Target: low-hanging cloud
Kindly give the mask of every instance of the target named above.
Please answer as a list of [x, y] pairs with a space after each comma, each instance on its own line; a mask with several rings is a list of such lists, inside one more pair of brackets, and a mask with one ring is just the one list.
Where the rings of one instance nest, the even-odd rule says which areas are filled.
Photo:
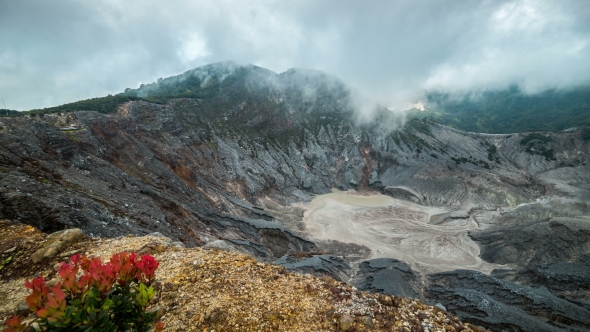
[[150, 0], [102, 0], [88, 1], [66, 0], [0, 1], [0, 96], [6, 100], [8, 108], [22, 110], [52, 106], [87, 98], [116, 93], [206, 64], [226, 60], [250, 63], [279, 72], [295, 67], [321, 70], [337, 76], [377, 102], [396, 109], [420, 100], [425, 90], [438, 89], [453, 91], [487, 88], [500, 88], [517, 83], [527, 92], [587, 83], [590, 76], [590, 8], [585, 0], [552, 1], [548, 0], [443, 1], [411, 0], [362, 2], [350, 0], [322, 0], [281, 1], [265, 0], [216, 1], [174, 0], [165, 2]]

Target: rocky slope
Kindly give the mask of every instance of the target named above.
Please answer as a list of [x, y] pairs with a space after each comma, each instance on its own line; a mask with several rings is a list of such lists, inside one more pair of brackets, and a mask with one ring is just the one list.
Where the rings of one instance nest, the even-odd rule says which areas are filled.
[[[159, 102], [134, 101], [120, 106], [117, 113], [105, 114], [83, 111], [39, 117], [0, 118], [0, 217], [37, 227], [46, 233], [76, 226], [92, 237], [114, 237], [127, 234], [144, 235], [157, 231], [187, 246], [221, 247], [247, 253], [266, 263], [275, 261], [303, 273], [329, 274], [341, 280], [351, 280], [358, 273], [367, 289], [416, 295], [446, 304], [464, 318], [491, 328], [538, 331], [522, 317], [558, 328], [571, 323], [588, 329], [590, 319], [562, 321], [561, 316], [522, 310], [513, 303], [496, 298], [506, 311], [480, 307], [477, 299], [467, 303], [454, 286], [441, 292], [440, 277], [417, 274], [410, 278], [393, 262], [362, 262], [371, 249], [336, 241], [312, 241], [305, 237], [304, 208], [293, 203], [309, 202], [314, 194], [330, 193], [331, 188], [371, 190], [425, 206], [441, 207], [451, 212], [433, 217], [430, 223], [443, 225], [462, 219], [479, 225], [469, 235], [480, 244], [484, 260], [507, 265], [493, 276], [537, 292], [536, 287], [552, 284], [554, 278], [577, 283], [567, 289], [548, 288], [553, 294], [588, 312], [588, 264], [583, 255], [589, 252], [590, 144], [579, 132], [500, 135], [475, 134], [456, 130], [431, 122], [405, 118], [363, 100], [337, 79], [318, 72], [293, 69], [279, 75], [257, 67], [220, 64], [207, 66], [125, 93]], [[571, 273], [555, 276], [547, 273], [558, 264], [569, 264]], [[477, 274], [452, 275], [448, 278], [478, 279]], [[475, 290], [484, 299], [490, 282]], [[479, 313], [475, 316], [460, 308], [466, 305]], [[554, 307], [564, 303], [548, 301]], [[395, 285], [385, 286], [392, 279]]]
[[[177, 246], [168, 238], [156, 233], [142, 237], [126, 237], [89, 239], [82, 235], [65, 237], [63, 231], [46, 236], [32, 227], [0, 220], [0, 250], [3, 256], [17, 257], [12, 262], [0, 269], [0, 277], [3, 281], [0, 285], [0, 320], [8, 317], [18, 310], [22, 316], [27, 316], [28, 307], [24, 300], [27, 294], [23, 281], [42, 274], [51, 283], [57, 276], [51, 266], [75, 253], [79, 253], [108, 260], [113, 254], [123, 251], [130, 251], [153, 254], [160, 263], [154, 284], [158, 291], [148, 310], [157, 312], [165, 326], [165, 331], [364, 331], [399, 329], [410, 331], [485, 331], [472, 325], [463, 323], [454, 316], [437, 308], [413, 299], [364, 293], [351, 286], [327, 277], [319, 278], [308, 275], [291, 274], [281, 267], [260, 263], [246, 255], [216, 249], [186, 248]], [[61, 241], [58, 249], [38, 262], [29, 258], [40, 251], [47, 253], [46, 249]], [[15, 248], [3, 249], [14, 244], [17, 239]], [[52, 242], [50, 237], [61, 239]]]

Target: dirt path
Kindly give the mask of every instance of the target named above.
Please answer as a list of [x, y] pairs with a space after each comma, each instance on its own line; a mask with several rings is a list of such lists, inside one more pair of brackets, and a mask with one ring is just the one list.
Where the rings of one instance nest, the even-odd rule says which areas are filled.
[[372, 195], [362, 195], [352, 192], [341, 192], [336, 190], [332, 193], [318, 196], [307, 205], [303, 220], [306, 226], [306, 235], [312, 239], [323, 240], [335, 240], [367, 246], [372, 250], [371, 258], [395, 258], [408, 262], [416, 269], [426, 273], [430, 273], [460, 269], [472, 269], [487, 273], [500, 266], [481, 261], [479, 247], [466, 233], [478, 226], [474, 221], [466, 219], [456, 220], [435, 225], [429, 223], [431, 215], [449, 212], [439, 208], [422, 206], [409, 202], [378, 194]]

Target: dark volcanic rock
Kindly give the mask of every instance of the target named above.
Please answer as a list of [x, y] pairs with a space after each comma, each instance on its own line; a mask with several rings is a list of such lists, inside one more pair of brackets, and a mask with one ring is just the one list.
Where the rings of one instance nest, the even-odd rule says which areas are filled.
[[538, 287], [542, 286], [547, 288], [554, 293], [559, 294], [571, 301], [577, 301], [578, 304], [585, 307], [590, 310], [590, 254], [584, 254], [577, 260], [573, 262], [559, 262], [547, 265], [511, 270], [493, 270], [491, 276], [533, 287]]
[[450, 311], [458, 315], [461, 319], [496, 330], [529, 331], [560, 331], [566, 326], [572, 330], [581, 330], [590, 328], [590, 311], [586, 308], [551, 294], [545, 287], [535, 288], [525, 287], [491, 277], [475, 271], [458, 270], [428, 276], [430, 284], [427, 289], [426, 294], [429, 299], [440, 302]]
[[381, 258], [362, 262], [359, 265], [359, 269], [355, 277], [353, 282], [356, 287], [361, 290], [405, 297], [417, 298], [419, 293], [419, 281], [417, 277], [407, 264], [395, 259], [385, 258]]
[[252, 256], [256, 257], [261, 260], [269, 259], [273, 257], [272, 253], [264, 246], [254, 242], [242, 240], [232, 239], [228, 241], [239, 247], [243, 248], [246, 252]]
[[[142, 235], [156, 231], [188, 245], [200, 245], [220, 237], [259, 243], [276, 258], [288, 252], [308, 251], [314, 248], [313, 244], [270, 220], [272, 216], [240, 197], [241, 192], [228, 191], [226, 182], [219, 179], [227, 171], [215, 162], [216, 156], [205, 146], [198, 150], [190, 146], [199, 142], [198, 131], [185, 142], [179, 142], [185, 137], [167, 136], [167, 143], [160, 141], [164, 132], [142, 131], [142, 125], [128, 118], [87, 112], [79, 112], [74, 115], [85, 128], [74, 132], [63, 133], [44, 123], [22, 118], [2, 120], [6, 129], [0, 136], [0, 217], [31, 224], [47, 232], [76, 227], [82, 229], [91, 236], [116, 236], [130, 234]], [[172, 122], [166, 133], [183, 131], [185, 121], [170, 118], [170, 114], [163, 112], [159, 116]], [[132, 104], [130, 112], [137, 108]]]
[[456, 315], [464, 321], [485, 327], [494, 331], [543, 331], [547, 332], [554, 331], [564, 331], [556, 326], [550, 325], [532, 317], [523, 311], [507, 305], [493, 298], [475, 290], [469, 289], [451, 289], [443, 287], [436, 287], [429, 289], [429, 295], [442, 303], [448, 310]]
[[563, 218], [553, 218], [544, 220], [525, 222], [506, 226], [494, 227], [488, 230], [471, 232], [470, 236], [481, 244], [483, 248], [481, 257], [487, 261], [500, 264], [514, 263], [520, 266], [539, 266], [557, 262], [570, 261], [574, 259], [582, 252], [590, 250], [590, 224], [586, 219]]
[[353, 243], [347, 243], [335, 240], [317, 240], [315, 242], [318, 248], [322, 252], [326, 252], [338, 256], [345, 258], [348, 261], [356, 261], [368, 258], [371, 254], [371, 250], [367, 247]]
[[[337, 98], [329, 94], [332, 104], [301, 104], [290, 89], [272, 92], [233, 85], [226, 87], [228, 96], [213, 96], [209, 99], [174, 99], [164, 105], [136, 101], [126, 106], [126, 112], [114, 115], [86, 112], [68, 113], [81, 126], [79, 130], [61, 132], [49, 124], [53, 114], [40, 118], [1, 118], [3, 130], [0, 134], [0, 213], [2, 217], [29, 223], [47, 231], [78, 227], [95, 236], [113, 236], [130, 233], [139, 235], [157, 231], [190, 245], [200, 245], [219, 237], [256, 242], [265, 245], [264, 240], [243, 234], [233, 234], [218, 216], [236, 217], [252, 220], [274, 220], [274, 216], [261, 208], [260, 200], [267, 197], [286, 203], [311, 199], [309, 193], [326, 193], [331, 187], [351, 188], [351, 181], [364, 187], [369, 183], [404, 199], [419, 201], [423, 204], [458, 206], [472, 200], [495, 204], [517, 203], [531, 200], [545, 190], [513, 163], [526, 168], [528, 161], [535, 162], [533, 172], [542, 172], [554, 166], [550, 163], [527, 155], [517, 137], [464, 133], [431, 123], [413, 120], [403, 127], [384, 110], [376, 111], [377, 122], [363, 126], [355, 125], [346, 94]], [[487, 169], [474, 161], [486, 157], [489, 142], [502, 143], [507, 152], [498, 156], [507, 160]], [[259, 110], [258, 106], [275, 99], [274, 93], [281, 94], [290, 102]], [[469, 155], [473, 163], [455, 163], [453, 155]], [[570, 148], [572, 154], [585, 153], [586, 145], [580, 142]], [[574, 134], [555, 135], [554, 143], [578, 138]], [[570, 155], [556, 153], [557, 160], [566, 162]], [[272, 238], [286, 240], [292, 236], [266, 236], [272, 245]], [[249, 97], [260, 102], [255, 105], [247, 103]], [[285, 252], [272, 249], [274, 255], [282, 256]], [[428, 157], [428, 153], [438, 152], [439, 158]]]
[[317, 276], [327, 275], [337, 280], [347, 280], [351, 270], [349, 265], [344, 259], [330, 255], [309, 255], [308, 257], [298, 258], [290, 255], [286, 255], [276, 260], [273, 264], [284, 266], [288, 270], [292, 272], [303, 273], [308, 273]]
[[381, 190], [383, 194], [384, 194], [392, 197], [401, 199], [411, 201], [415, 203], [422, 203], [423, 198], [419, 197], [418, 196], [417, 194], [406, 188], [389, 187], [385, 187]]
[[[139, 97], [155, 98], [160, 104], [137, 100], [120, 106], [118, 112], [109, 114], [81, 111], [37, 117], [0, 118], [0, 217], [33, 225], [47, 232], [78, 227], [90, 236], [112, 237], [128, 234], [144, 235], [157, 231], [190, 247], [218, 241], [267, 261], [275, 260], [297, 271], [330, 275], [348, 281], [350, 268], [345, 261], [330, 254], [362, 261], [370, 255], [370, 248], [326, 240], [317, 245], [295, 233], [304, 230], [302, 206], [294, 208], [290, 204], [310, 201], [314, 194], [328, 193], [332, 188], [365, 190], [371, 188], [408, 201], [457, 211], [477, 206], [479, 210], [465, 216], [484, 226], [470, 235], [483, 246], [483, 257], [490, 262], [513, 263], [531, 271], [520, 273], [523, 283], [555, 283], [551, 289], [569, 297], [576, 286], [587, 281], [586, 271], [577, 265], [551, 265], [576, 260], [581, 254], [589, 252], [588, 203], [590, 196], [590, 144], [579, 132], [547, 133], [546, 149], [554, 150], [552, 159], [530, 152], [520, 143], [527, 134], [491, 135], [462, 132], [425, 120], [403, 118], [378, 105], [372, 105], [372, 120], [362, 121], [353, 91], [337, 79], [318, 72], [293, 69], [279, 75], [258, 67], [218, 64], [195, 69], [127, 93]], [[530, 324], [543, 330], [546, 326], [532, 316], [584, 327], [585, 322], [557, 309], [563, 303], [538, 290], [544, 304], [524, 295], [508, 297], [508, 302], [495, 297], [485, 289], [507, 290], [488, 281], [478, 293], [476, 284], [470, 284], [467, 290], [459, 285], [435, 286], [444, 279], [471, 280], [458, 274], [435, 277], [431, 293], [436, 298], [448, 293], [449, 301], [439, 301], [500, 328]], [[365, 288], [410, 295], [418, 293], [417, 280], [400, 261], [378, 260], [364, 263], [358, 276]], [[548, 208], [523, 219], [521, 215], [503, 218], [501, 210], [531, 204], [541, 196], [571, 199], [567, 209]], [[479, 317], [482, 298], [494, 303], [488, 317]], [[76, 124], [77, 130], [59, 131], [70, 121]], [[510, 310], [509, 304], [518, 307], [513, 316], [496, 313]], [[574, 312], [585, 305], [572, 303]], [[452, 294], [462, 294], [455, 303]], [[288, 215], [276, 216], [286, 210]]]

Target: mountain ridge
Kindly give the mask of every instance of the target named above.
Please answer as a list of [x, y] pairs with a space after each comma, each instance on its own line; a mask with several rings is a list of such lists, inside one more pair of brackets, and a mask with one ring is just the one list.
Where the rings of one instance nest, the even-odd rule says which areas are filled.
[[[503, 90], [478, 90], [460, 94], [441, 91], [425, 91], [425, 99], [426, 111], [410, 110], [410, 117], [426, 118], [465, 131], [506, 134], [539, 131], [559, 131], [577, 128], [584, 131], [584, 135], [590, 139], [589, 117], [590, 103], [587, 97], [589, 86], [583, 85], [566, 89], [551, 89], [531, 94], [523, 93], [517, 84]], [[241, 64], [231, 61], [223, 61], [188, 70], [181, 74], [146, 84], [135, 89], [127, 88], [124, 92], [111, 96], [95, 98], [43, 109], [23, 112], [10, 112], [9, 116], [19, 116], [26, 114], [37, 116], [50, 113], [69, 112], [79, 110], [92, 110], [104, 113], [115, 113], [118, 105], [130, 100], [145, 100], [162, 104], [173, 98], [208, 98], [219, 93], [219, 89], [210, 89], [210, 85], [218, 88], [226, 78], [232, 80], [241, 75], [251, 76], [250, 83], [255, 87], [263, 86], [281, 89], [294, 82], [298, 85], [308, 84], [307, 91], [317, 90], [320, 86], [309, 85], [310, 81], [328, 83], [339, 86], [356, 100], [353, 110], [364, 109], [360, 114], [355, 114], [357, 123], [373, 119], [373, 110], [377, 107], [381, 112], [386, 109], [371, 102], [359, 92], [346, 86], [343, 81], [334, 76], [318, 70], [298, 68], [292, 68], [278, 74], [267, 69], [250, 64]], [[298, 99], [305, 98], [305, 93], [298, 92]], [[550, 119], [549, 123], [540, 119]]]
[[574, 128], [585, 129], [590, 134], [590, 85], [586, 84], [571, 88], [557, 89], [551, 89], [534, 93], [523, 93], [519, 87], [514, 85], [506, 89], [469, 92], [464, 94], [431, 91], [426, 93], [426, 112], [413, 112], [416, 116], [427, 117], [441, 123], [466, 131], [493, 133], [505, 133], [543, 131], [551, 131], [556, 132]]
[[[547, 269], [565, 259], [574, 271], [587, 263], [575, 259], [589, 250], [590, 232], [577, 224], [588, 218], [590, 143], [584, 139], [582, 132], [493, 135], [464, 132], [426, 120], [404, 118], [377, 107], [374, 120], [358, 123], [354, 111], [355, 101], [342, 88], [313, 91], [304, 99], [306, 85], [287, 86], [283, 91], [261, 81], [252, 86], [244, 75], [208, 83], [209, 99], [177, 97], [158, 104], [143, 99], [129, 100], [110, 113], [80, 111], [36, 117], [0, 118], [0, 216], [51, 232], [78, 226], [91, 236], [114, 237], [127, 234], [144, 235], [157, 231], [188, 246], [220, 246], [249, 254], [264, 262], [281, 262], [293, 269], [352, 281], [357, 275], [368, 288], [386, 281], [368, 282], [364, 279], [403, 273], [396, 281], [410, 283], [385, 288], [411, 290], [423, 298], [435, 299], [476, 324], [493, 328], [529, 329], [513, 317], [542, 320], [549, 316], [554, 326], [566, 318], [571, 326], [588, 327], [588, 321], [577, 321], [563, 315], [552, 298], [526, 288], [525, 296], [507, 304], [494, 298], [495, 307], [481, 308], [475, 299], [486, 298], [486, 289], [462, 290], [456, 287], [440, 288], [448, 278], [480, 278], [479, 273], [440, 275], [409, 261], [407, 269], [394, 262], [369, 263], [373, 251], [358, 244], [316, 240], [302, 222], [306, 210], [304, 204], [334, 189], [379, 193], [422, 206], [441, 208], [448, 212], [427, 221], [442, 226], [477, 224], [477, 228], [462, 234], [477, 240], [486, 260], [505, 263], [508, 271], [494, 276], [525, 281], [517, 287], [545, 287], [585, 310], [588, 293], [584, 288], [578, 295], [526, 277], [531, 269]], [[549, 239], [534, 235], [565, 228], [580, 232], [559, 232], [564, 239], [546, 247]], [[518, 304], [540, 295], [545, 307], [532, 310]], [[584, 285], [585, 279], [571, 273], [559, 276], [575, 285]], [[519, 250], [543, 256], [530, 261], [517, 259]], [[514, 229], [522, 222], [526, 222], [526, 238]], [[487, 310], [485, 319], [465, 311]]]

